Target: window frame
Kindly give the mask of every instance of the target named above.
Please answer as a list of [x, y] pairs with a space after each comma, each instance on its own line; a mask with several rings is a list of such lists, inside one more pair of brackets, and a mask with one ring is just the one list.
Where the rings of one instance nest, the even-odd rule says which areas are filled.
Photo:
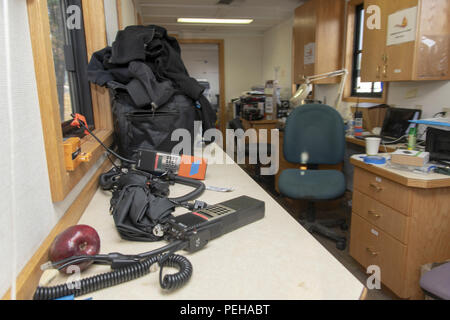
[[[66, 44], [65, 49], [65, 57], [71, 59], [70, 63], [72, 67], [70, 71], [74, 86], [72, 102], [76, 113], [80, 113], [84, 115], [89, 126], [94, 125], [94, 121], [91, 90], [89, 85], [87, 68], [88, 64], [86, 41], [86, 36], [83, 28], [80, 30], [66, 30], [66, 34], [69, 44]], [[82, 0], [62, 0], [64, 5], [64, 9], [72, 5], [77, 5], [82, 7]], [[82, 26], [84, 24], [84, 18], [82, 14], [81, 19]], [[67, 20], [67, 15], [65, 12], [64, 16]], [[66, 61], [66, 67], [68, 64], [67, 59]]]
[[348, 77], [345, 85], [343, 101], [349, 102], [374, 103], [385, 104], [387, 100], [388, 83], [382, 81], [383, 91], [382, 96], [376, 95], [370, 97], [366, 94], [360, 95], [354, 93], [354, 84], [356, 80], [354, 71], [356, 67], [356, 54], [357, 36], [358, 32], [356, 29], [356, 24], [358, 19], [357, 14], [357, 8], [362, 5], [364, 5], [364, 0], [350, 0], [347, 4], [346, 34], [345, 35], [346, 39], [345, 44], [345, 67], [348, 71], [350, 76]]
[[[58, 202], [63, 200], [85, 175], [97, 162], [104, 153], [103, 147], [91, 136], [86, 136], [81, 139], [81, 146], [82, 152], [90, 152], [92, 156], [91, 162], [83, 163], [74, 171], [66, 171], [64, 156], [63, 137], [56, 86], [56, 80], [50, 36], [50, 29], [47, 5], [47, 0], [27, 0], [28, 16], [39, 103], [51, 192], [53, 202]], [[103, 0], [82, 0], [83, 24], [85, 34], [87, 55], [88, 61], [94, 52], [107, 46], [105, 14]], [[95, 128], [94, 132], [104, 144], [111, 145], [113, 141], [113, 125], [109, 90], [90, 83], [93, 117]]]

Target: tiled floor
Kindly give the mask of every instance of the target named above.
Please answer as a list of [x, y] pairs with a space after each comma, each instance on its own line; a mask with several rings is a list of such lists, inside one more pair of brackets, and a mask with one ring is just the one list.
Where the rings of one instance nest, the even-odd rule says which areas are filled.
[[[349, 246], [343, 251], [338, 250], [334, 242], [324, 237], [314, 234], [313, 236], [339, 261], [357, 278], [363, 283], [365, 284], [369, 275], [365, 273], [365, 270], [349, 255]], [[274, 191], [273, 188], [269, 187], [265, 183], [255, 179], [261, 186], [295, 218], [298, 220], [301, 214], [288, 202]], [[338, 218], [346, 218], [350, 225], [351, 209], [343, 205], [342, 208], [328, 212], [324, 211], [317, 211], [317, 219]], [[381, 289], [368, 290], [366, 300], [394, 300], [398, 299], [395, 295], [383, 286]], [[342, 231], [339, 227], [335, 229], [347, 237], [347, 243], [349, 243], [350, 237], [350, 231]]]

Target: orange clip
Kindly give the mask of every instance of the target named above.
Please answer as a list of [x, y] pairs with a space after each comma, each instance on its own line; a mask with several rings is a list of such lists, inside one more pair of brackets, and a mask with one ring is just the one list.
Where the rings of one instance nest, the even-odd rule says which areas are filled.
[[[71, 126], [79, 128], [81, 128], [82, 124], [83, 124], [85, 128], [88, 128], [88, 125], [86, 119], [83, 115], [76, 113], [71, 115], [75, 119], [71, 122]], [[83, 132], [87, 135], [89, 135], [88, 129]]]

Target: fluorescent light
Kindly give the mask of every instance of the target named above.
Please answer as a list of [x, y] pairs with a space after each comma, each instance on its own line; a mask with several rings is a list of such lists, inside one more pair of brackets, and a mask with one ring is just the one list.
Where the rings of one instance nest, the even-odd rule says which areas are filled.
[[223, 19], [203, 18], [178, 18], [177, 22], [182, 23], [196, 23], [217, 24], [249, 24], [253, 22], [253, 19]]

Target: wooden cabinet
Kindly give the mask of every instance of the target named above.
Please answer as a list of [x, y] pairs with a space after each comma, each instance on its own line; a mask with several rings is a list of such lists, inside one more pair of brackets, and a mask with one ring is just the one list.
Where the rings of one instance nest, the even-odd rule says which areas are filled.
[[[450, 79], [449, 67], [450, 51], [450, 0], [365, 0], [365, 16], [363, 46], [363, 53], [361, 69], [362, 81], [395, 81], [446, 80]], [[376, 14], [380, 13], [380, 29], [375, 28]], [[379, 10], [367, 10], [378, 6]]]
[[409, 176], [400, 171], [396, 173], [374, 166], [367, 165], [360, 161], [352, 158], [351, 163], [355, 165], [354, 186], [351, 228], [350, 255], [364, 267], [379, 266], [381, 273], [381, 282], [401, 298], [410, 299], [423, 299], [423, 293], [419, 284], [421, 266], [430, 263], [445, 261], [450, 258], [450, 178], [444, 178], [436, 180], [421, 180], [415, 175]]
[[[343, 40], [345, 0], [310, 0], [296, 9], [295, 14], [293, 33], [294, 61], [294, 83], [299, 84], [304, 82], [303, 77], [335, 71], [342, 68], [342, 48]], [[314, 82], [317, 83], [336, 83], [341, 80], [337, 77]]]

